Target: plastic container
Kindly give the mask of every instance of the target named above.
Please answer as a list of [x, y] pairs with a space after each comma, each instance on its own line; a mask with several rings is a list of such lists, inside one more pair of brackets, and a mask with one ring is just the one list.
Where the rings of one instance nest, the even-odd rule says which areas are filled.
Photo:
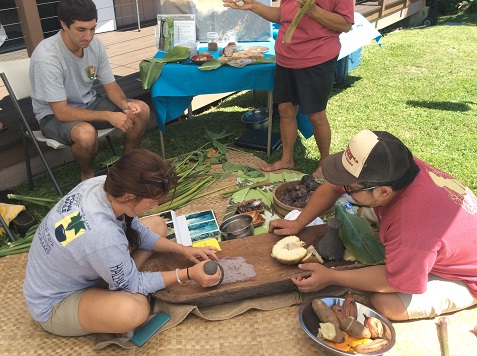
[[227, 38], [227, 42], [230, 43], [234, 43], [236, 46], [237, 40], [237, 32], [234, 30], [228, 30], [226, 34]]
[[190, 49], [190, 56], [196, 55], [198, 52], [198, 48], [196, 43], [180, 43], [176, 45], [173, 47], [182, 46], [180, 47], [185, 47]]
[[347, 212], [353, 215], [357, 215], [357, 213], [353, 206], [351, 204], [344, 195], [342, 195], [337, 199], [336, 204], [339, 204], [343, 206]]
[[207, 39], [208, 47], [208, 51], [217, 51], [218, 49], [218, 37], [219, 37], [217, 32], [207, 32]]

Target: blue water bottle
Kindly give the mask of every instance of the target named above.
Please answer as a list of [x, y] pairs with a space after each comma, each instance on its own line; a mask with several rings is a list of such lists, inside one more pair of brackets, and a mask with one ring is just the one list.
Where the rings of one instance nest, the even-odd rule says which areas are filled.
[[354, 208], [344, 195], [342, 195], [337, 199], [336, 203], [342, 205], [347, 212], [353, 215], [357, 215], [357, 213]]

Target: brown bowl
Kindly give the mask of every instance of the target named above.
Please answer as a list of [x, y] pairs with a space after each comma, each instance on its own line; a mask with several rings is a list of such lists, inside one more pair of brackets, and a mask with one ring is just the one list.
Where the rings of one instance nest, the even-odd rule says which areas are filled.
[[[286, 192], [287, 188], [292, 185], [301, 185], [301, 180], [292, 181], [286, 182], [277, 187], [274, 192], [273, 197], [273, 207], [276, 213], [282, 218], [287, 215], [290, 211], [295, 210], [302, 211], [304, 209], [285, 204], [281, 201]], [[335, 209], [331, 208], [323, 213], [322, 216], [329, 214]]]
[[252, 218], [252, 223], [254, 227], [255, 228], [256, 228], [263, 225], [265, 221], [265, 218], [259, 213], [261, 212], [254, 210], [256, 211], [244, 212], [240, 214], [250, 215]]
[[300, 179], [295, 181], [285, 182], [276, 188], [273, 195], [273, 206], [277, 214], [282, 218], [287, 215], [290, 211], [295, 210], [302, 211], [304, 209], [282, 203], [281, 200], [285, 194], [288, 187], [294, 185], [301, 184]]
[[207, 54], [203, 53], [202, 54], [198, 54], [191, 56], [190, 55], [190, 59], [194, 64], [201, 65], [207, 61], [212, 59], [214, 58], [211, 54]]

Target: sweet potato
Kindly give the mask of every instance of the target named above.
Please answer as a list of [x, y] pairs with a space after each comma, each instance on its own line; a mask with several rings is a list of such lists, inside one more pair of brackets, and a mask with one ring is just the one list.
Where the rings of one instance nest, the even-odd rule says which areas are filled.
[[352, 349], [358, 353], [367, 353], [376, 352], [385, 348], [389, 343], [389, 341], [384, 339], [376, 339], [371, 342], [354, 346]]
[[337, 343], [343, 343], [345, 340], [345, 336], [342, 330], [334, 324], [330, 322], [325, 322], [327, 323], [320, 323], [317, 337], [320, 338], [324, 339]]
[[338, 303], [332, 307], [332, 310], [340, 322], [343, 318], [344, 320], [343, 307]]
[[341, 324], [337, 317], [331, 308], [324, 302], [320, 299], [314, 299], [312, 303], [312, 307], [316, 315], [321, 323], [329, 323], [327, 322], [334, 324], [339, 330], [341, 326]]
[[341, 320], [341, 330], [344, 331], [354, 338], [362, 339], [367, 338], [371, 338], [371, 334], [369, 329], [366, 328], [363, 324], [352, 317], [349, 316]]
[[391, 331], [389, 327], [383, 322], [382, 323], [383, 329], [383, 333], [382, 337], [387, 340], [390, 341], [391, 341], [392, 337]]
[[383, 327], [383, 323], [378, 319], [374, 317], [366, 316], [368, 315], [363, 314], [365, 319], [364, 324], [365, 327], [370, 330], [372, 340], [373, 339], [382, 338], [383, 336], [384, 329]]
[[355, 319], [357, 319], [357, 305], [355, 301], [351, 292], [349, 291], [343, 303], [343, 313], [344, 317], [352, 316]]

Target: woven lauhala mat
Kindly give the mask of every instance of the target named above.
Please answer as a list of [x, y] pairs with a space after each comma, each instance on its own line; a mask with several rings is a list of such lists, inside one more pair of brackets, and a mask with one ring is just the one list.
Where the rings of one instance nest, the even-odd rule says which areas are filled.
[[[0, 355], [134, 355], [238, 355], [242, 356], [253, 355], [327, 355], [302, 331], [297, 319], [298, 305], [267, 311], [250, 310], [232, 319], [217, 321], [208, 321], [191, 314], [181, 323], [175, 327], [155, 335], [142, 347], [128, 350], [123, 349], [118, 346], [109, 346], [99, 351], [93, 351], [95, 335], [74, 338], [58, 337], [42, 331], [32, 320], [28, 312], [22, 293], [22, 285], [25, 273], [27, 253], [0, 258]], [[440, 356], [441, 352], [436, 325], [436, 319], [397, 323], [393, 323], [397, 333], [397, 344], [387, 355], [410, 356]], [[477, 307], [447, 315], [451, 321], [449, 331], [450, 355], [473, 356], [477, 355], [477, 336], [471, 332], [477, 322]], [[214, 209], [218, 219], [222, 218], [228, 201], [220, 197], [219, 193], [205, 198], [201, 203], [193, 202], [190, 206], [182, 208], [184, 213], [206, 207]], [[231, 151], [228, 155], [231, 162], [257, 168], [264, 162], [250, 154]], [[218, 184], [229, 184], [234, 178], [228, 177], [229, 182], [221, 182]]]

